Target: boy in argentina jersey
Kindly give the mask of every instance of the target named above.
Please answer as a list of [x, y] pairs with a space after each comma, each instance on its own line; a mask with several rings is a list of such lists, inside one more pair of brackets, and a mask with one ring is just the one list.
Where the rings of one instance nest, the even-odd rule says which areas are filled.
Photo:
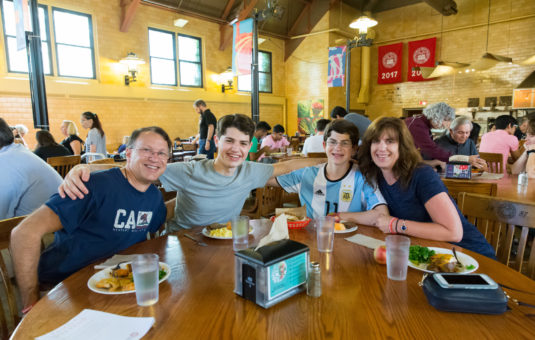
[[385, 200], [378, 189], [374, 189], [366, 182], [357, 165], [352, 162], [352, 156], [356, 150], [359, 138], [358, 130], [353, 123], [343, 120], [336, 120], [329, 124], [324, 135], [324, 142], [328, 163], [300, 169], [276, 178], [276, 183], [271, 182], [270, 184], [279, 185], [286, 191], [290, 193], [298, 193], [302, 204], [307, 206], [307, 216], [313, 218], [335, 213], [340, 219], [352, 222], [373, 225], [380, 214], [386, 214], [387, 210]]

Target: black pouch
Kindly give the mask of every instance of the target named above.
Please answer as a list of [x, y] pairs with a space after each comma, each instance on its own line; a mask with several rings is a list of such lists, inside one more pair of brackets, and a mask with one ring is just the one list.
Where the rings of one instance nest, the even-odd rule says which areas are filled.
[[499, 286], [497, 289], [472, 289], [444, 288], [439, 285], [433, 276], [436, 274], [426, 274], [420, 284], [430, 304], [437, 309], [445, 311], [454, 312], [489, 314], [503, 314], [507, 309], [508, 298], [504, 292]]

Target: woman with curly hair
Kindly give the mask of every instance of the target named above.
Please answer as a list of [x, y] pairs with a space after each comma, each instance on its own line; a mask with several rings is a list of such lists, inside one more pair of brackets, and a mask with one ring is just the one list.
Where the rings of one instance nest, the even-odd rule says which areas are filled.
[[434, 240], [447, 241], [489, 257], [495, 259], [495, 251], [474, 225], [470, 224], [460, 212], [437, 173], [429, 166], [422, 163], [422, 159], [414, 144], [412, 136], [404, 122], [397, 118], [385, 117], [371, 124], [365, 134], [358, 152], [359, 166], [360, 170], [370, 185], [378, 187], [387, 203], [390, 215], [383, 215], [377, 219], [376, 226], [386, 233], [396, 233]]

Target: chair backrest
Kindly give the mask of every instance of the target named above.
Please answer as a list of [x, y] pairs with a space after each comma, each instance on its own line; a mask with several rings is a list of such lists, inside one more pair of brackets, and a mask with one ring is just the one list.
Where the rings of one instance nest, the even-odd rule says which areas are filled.
[[[535, 203], [522, 202], [502, 199], [485, 195], [473, 194], [463, 192], [459, 194], [459, 200], [458, 205], [461, 211], [467, 218], [469, 222], [475, 225], [483, 234], [496, 251], [496, 255], [499, 261], [528, 276], [533, 279], [535, 278], [535, 246], [531, 246], [530, 253], [527, 262], [524, 261], [524, 257], [529, 233], [529, 231], [535, 229]], [[513, 242], [514, 237], [519, 237], [518, 244], [516, 250], [516, 255], [512, 254]]]
[[503, 155], [500, 153], [492, 153], [480, 152], [479, 154], [480, 158], [484, 159], [487, 163], [488, 167], [488, 171], [491, 173], [504, 173]]
[[194, 151], [196, 150], [196, 146], [195, 144], [187, 143], [183, 143], [181, 144], [184, 151]]
[[308, 154], [307, 152], [307, 157], [312, 158], [327, 158], [327, 156], [325, 152], [309, 152]]
[[[0, 274], [1, 282], [0, 287], [3, 291], [2, 295], [6, 296], [7, 309], [8, 313], [6, 314], [2, 305], [0, 303], [0, 334], [2, 339], [7, 339], [9, 335], [9, 328], [10, 323], [14, 329], [20, 320], [18, 316], [18, 310], [16, 302], [15, 291], [8, 273], [6, 265], [2, 256], [0, 256]], [[9, 242], [12, 229], [18, 225], [26, 216], [17, 217], [3, 220], [0, 220], [0, 249], [4, 249], [9, 248]]]
[[491, 196], [496, 196], [497, 192], [497, 183], [474, 181], [467, 180], [447, 179], [442, 179], [442, 180], [448, 190], [451, 197], [457, 202], [459, 192], [466, 192], [470, 193], [483, 194]]
[[297, 139], [293, 139], [293, 137], [290, 141], [290, 143], [289, 148], [290, 146], [293, 150], [294, 151], [298, 151], [300, 147], [300, 141], [297, 137]]
[[91, 161], [90, 164], [115, 164], [115, 160], [112, 158], [105, 158], [103, 159], [99, 159]]
[[81, 159], [81, 155], [76, 155], [72, 156], [68, 156], [52, 157], [47, 158], [47, 163], [49, 164], [64, 178], [65, 176], [75, 165], [80, 164]]

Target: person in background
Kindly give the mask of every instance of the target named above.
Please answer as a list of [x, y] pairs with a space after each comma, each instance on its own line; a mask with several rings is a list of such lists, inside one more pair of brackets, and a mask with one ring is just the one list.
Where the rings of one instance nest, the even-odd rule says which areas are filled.
[[265, 146], [259, 150], [258, 149], [259, 140], [263, 139], [268, 133], [271, 127], [266, 121], [261, 121], [256, 124], [255, 132], [252, 141], [251, 147], [248, 155], [246, 159], [248, 161], [256, 161], [261, 156], [269, 152], [270, 148], [269, 146]]
[[207, 154], [207, 159], [214, 159], [214, 154], [216, 150], [216, 144], [213, 138], [217, 127], [217, 121], [214, 115], [206, 105], [205, 100], [199, 99], [194, 102], [194, 108], [196, 112], [200, 115], [199, 132], [199, 145], [198, 154]]
[[516, 119], [508, 115], [501, 115], [496, 118], [495, 123], [496, 129], [495, 131], [486, 133], [482, 136], [480, 145], [479, 152], [496, 153], [502, 154], [503, 158], [503, 173], [506, 173], [506, 165], [510, 154], [514, 163], [520, 156], [521, 152], [519, 149], [519, 140], [514, 135], [516, 129], [517, 123]]
[[123, 140], [121, 145], [118, 148], [117, 153], [119, 154], [126, 150], [128, 144], [130, 139], [130, 136], [123, 136]]
[[[273, 133], [272, 133], [264, 138], [261, 145], [262, 150], [265, 146], [269, 147], [269, 153], [280, 152], [284, 152], [285, 148], [290, 145], [289, 141], [284, 137], [285, 130], [282, 125], [277, 124], [273, 128]], [[258, 161], [262, 160], [265, 155], [261, 155], [258, 159]]]
[[455, 110], [450, 106], [443, 102], [428, 105], [423, 111], [423, 114], [416, 115], [406, 118], [404, 122], [408, 128], [414, 140], [415, 145], [425, 160], [433, 160], [429, 164], [433, 166], [440, 166], [444, 171], [446, 163], [451, 155], [451, 153], [441, 148], [433, 141], [432, 136], [431, 129], [448, 129], [452, 121], [455, 117]]
[[57, 143], [52, 135], [49, 131], [44, 130], [36, 131], [37, 146], [34, 153], [46, 162], [49, 157], [67, 156], [71, 155], [68, 149], [61, 145]]
[[[356, 113], [349, 113], [343, 118], [353, 123], [359, 130], [359, 135], [360, 137], [364, 136], [366, 130], [371, 123], [371, 122], [366, 116]], [[360, 139], [359, 142], [360, 144]]]
[[345, 120], [338, 119], [327, 125], [323, 139], [328, 162], [320, 165], [298, 169], [288, 174], [282, 175], [268, 181], [268, 185], [281, 186], [286, 192], [299, 194], [301, 205], [306, 205], [308, 217], [315, 218], [329, 214], [335, 214], [338, 219], [362, 224], [373, 225], [379, 216], [389, 214], [384, 199], [379, 191], [368, 184], [356, 164], [351, 160], [358, 147], [359, 135], [358, 128], [353, 124]]
[[454, 160], [470, 163], [473, 167], [487, 171], [487, 166], [486, 161], [480, 158], [474, 142], [473, 140], [469, 138], [473, 126], [471, 120], [463, 115], [453, 120], [447, 133], [443, 136], [435, 140], [435, 143], [443, 149], [448, 151], [453, 155], [467, 156], [465, 157], [458, 157]]
[[182, 142], [180, 137], [178, 136], [174, 139], [173, 144], [173, 148], [176, 149], [182, 149], [182, 145], [181, 147]]
[[62, 134], [66, 137], [61, 143], [64, 147], [68, 149], [71, 155], [81, 155], [82, 151], [82, 146], [84, 143], [82, 139], [78, 135], [78, 130], [75, 123], [69, 120], [64, 120], [60, 128]]
[[535, 118], [528, 119], [528, 121], [524, 146], [525, 150], [521, 155], [515, 162], [511, 167], [512, 174], [518, 174], [522, 172], [526, 172], [529, 178], [535, 178]]
[[496, 131], [496, 125], [492, 123], [493, 124], [490, 124], [488, 128], [488, 132], [491, 132]]
[[324, 143], [324, 131], [326, 127], [331, 121], [327, 119], [319, 119], [316, 124], [316, 135], [308, 137], [305, 141], [303, 147], [302, 152], [306, 157], [309, 152], [325, 152]]
[[26, 215], [32, 212], [44, 203], [51, 195], [55, 193], [62, 180], [61, 176], [49, 165], [32, 152], [22, 145], [14, 143], [14, 137], [10, 128], [7, 124], [4, 119], [0, 118], [0, 174], [2, 174], [0, 182], [0, 219], [4, 219]]
[[476, 146], [477, 147], [478, 147], [479, 139], [479, 135], [481, 130], [481, 126], [477, 123], [476, 122], [472, 122], [472, 130], [469, 137], [474, 143]]
[[476, 227], [468, 222], [449, 195], [447, 189], [438, 175], [431, 167], [424, 164], [407, 127], [400, 118], [386, 117], [378, 120], [371, 124], [362, 140], [358, 152], [359, 166], [368, 183], [373, 186], [377, 186], [388, 204], [389, 214], [379, 217], [376, 222], [376, 226], [385, 233], [393, 233], [404, 234], [421, 238], [442, 241], [447, 241], [491, 258], [495, 258], [495, 251]]
[[347, 110], [340, 106], [335, 106], [330, 113], [331, 119], [335, 120], [340, 119], [344, 119], [344, 118], [347, 114]]
[[529, 120], [527, 116], [522, 116], [524, 117], [519, 118], [518, 123], [519, 124], [517, 129], [516, 130], [514, 135], [516, 136], [518, 140], [521, 140], [526, 139], [526, 134], [528, 127], [528, 122]]
[[[49, 200], [12, 230], [10, 244], [17, 281], [24, 307], [23, 311], [27, 313], [38, 299], [40, 286], [46, 288], [54, 286], [75, 272], [97, 260], [106, 258], [139, 242], [146, 241], [147, 232], [156, 232], [166, 220], [167, 210], [160, 192], [152, 183], [165, 171], [171, 147], [171, 142], [166, 132], [158, 127], [148, 127], [134, 131], [127, 149], [127, 159], [125, 168], [114, 168], [94, 174], [86, 184], [92, 193], [83, 199], [73, 200], [67, 198], [63, 199], [56, 193]], [[41, 253], [41, 239], [45, 234], [54, 232], [54, 242]]]
[[82, 127], [89, 130], [85, 143], [85, 153], [99, 153], [107, 157], [106, 144], [106, 137], [102, 128], [101, 123], [97, 114], [88, 111], [81, 114], [81, 123]]
[[27, 133], [28, 132], [28, 128], [24, 125], [22, 124], [18, 124], [14, 126], [13, 131], [14, 137], [19, 140], [17, 142], [24, 145], [26, 147], [28, 147], [27, 143], [25, 142], [24, 137]]

